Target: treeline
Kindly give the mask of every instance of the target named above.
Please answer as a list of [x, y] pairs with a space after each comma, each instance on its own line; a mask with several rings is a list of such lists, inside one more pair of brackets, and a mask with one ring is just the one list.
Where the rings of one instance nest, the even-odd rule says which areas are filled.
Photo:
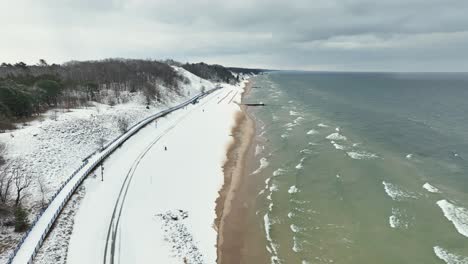
[[220, 65], [210, 65], [202, 62], [200, 63], [192, 63], [194, 64], [189, 63], [183, 64], [182, 67], [188, 71], [204, 79], [210, 80], [216, 82], [235, 83], [239, 81], [239, 78], [235, 76], [226, 68]]
[[99, 61], [73, 61], [60, 65], [54, 64], [50, 65], [42, 59], [37, 65], [27, 65], [21, 62], [12, 65], [4, 63], [0, 65], [0, 129], [12, 129], [12, 121], [38, 114], [52, 107], [59, 107], [69, 108], [83, 105], [90, 101], [112, 104], [121, 103], [125, 98], [124, 94], [142, 92], [145, 96], [148, 103], [153, 100], [162, 101], [163, 97], [161, 85], [167, 88], [174, 93], [181, 94], [180, 83], [188, 83], [188, 79], [178, 74], [172, 67], [165, 63], [149, 60], [106, 59]]
[[252, 74], [257, 75], [261, 73], [267, 71], [263, 69], [256, 69], [244, 68], [232, 67], [228, 67], [227, 69], [237, 74], [241, 73], [242, 74], [248, 75]]

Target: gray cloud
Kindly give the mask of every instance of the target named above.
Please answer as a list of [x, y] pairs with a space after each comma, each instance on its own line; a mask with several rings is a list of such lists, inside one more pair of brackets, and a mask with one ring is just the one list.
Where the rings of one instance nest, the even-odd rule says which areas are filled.
[[0, 61], [14, 62], [21, 60], [33, 63], [42, 58], [55, 62], [61, 62], [73, 59], [96, 59], [109, 57], [174, 58], [183, 61], [200, 60], [228, 65], [288, 69], [335, 70], [420, 71], [468, 71], [468, 1], [460, 0], [294, 0], [287, 1], [265, 0], [217, 1], [213, 0], [156, 1], [152, 0], [41, 0], [17, 0], [0, 3], [1, 10], [8, 10], [0, 19], [0, 36]]

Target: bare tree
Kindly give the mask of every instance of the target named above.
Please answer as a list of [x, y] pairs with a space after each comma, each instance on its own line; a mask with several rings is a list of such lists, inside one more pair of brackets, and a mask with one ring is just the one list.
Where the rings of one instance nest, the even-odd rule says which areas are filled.
[[12, 172], [13, 176], [13, 181], [16, 189], [16, 193], [15, 206], [16, 208], [21, 202], [21, 201], [24, 197], [24, 191], [28, 189], [32, 182], [32, 178], [29, 174], [25, 174], [21, 169], [20, 167], [21, 161], [16, 161], [16, 166], [14, 167]]
[[5, 144], [2, 142], [0, 142], [0, 167], [4, 165], [5, 163], [4, 155], [6, 148]]
[[0, 166], [0, 201], [2, 204], [6, 204], [8, 200], [10, 192], [11, 187], [13, 183], [13, 177], [11, 173], [9, 173], [8, 167], [9, 166], [5, 165], [4, 166]]
[[45, 197], [48, 189], [46, 185], [45, 185], [43, 180], [42, 177], [39, 176], [37, 179], [39, 187], [41, 194], [41, 207], [42, 209], [46, 208], [47, 205]]

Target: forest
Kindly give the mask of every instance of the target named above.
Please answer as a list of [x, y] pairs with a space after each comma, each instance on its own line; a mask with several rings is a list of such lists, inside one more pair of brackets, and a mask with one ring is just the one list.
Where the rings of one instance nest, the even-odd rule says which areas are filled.
[[[4, 63], [0, 64], [0, 131], [14, 128], [15, 123], [35, 116], [54, 107], [67, 108], [79, 107], [93, 101], [112, 105], [125, 102], [125, 94], [139, 92], [143, 93], [148, 104], [152, 101], [160, 101], [164, 99], [161, 90], [161, 85], [179, 95], [180, 91], [180, 84], [188, 84], [189, 80], [178, 74], [171, 65], [180, 66], [198, 76], [216, 82], [237, 83], [238, 77], [231, 72], [241, 72], [237, 70], [230, 70], [220, 65], [211, 65], [204, 63], [184, 64], [171, 60], [164, 61], [127, 59], [106, 59], [95, 61], [73, 61], [62, 64], [49, 64], [44, 60], [40, 60], [36, 65], [28, 65], [22, 62], [14, 64]], [[253, 72], [245, 69], [242, 73]]]

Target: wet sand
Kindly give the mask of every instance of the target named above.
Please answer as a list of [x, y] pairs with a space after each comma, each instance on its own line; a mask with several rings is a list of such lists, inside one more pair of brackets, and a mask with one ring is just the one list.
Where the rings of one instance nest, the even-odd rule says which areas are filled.
[[[255, 121], [250, 117], [246, 106], [241, 106], [241, 111], [236, 116], [236, 124], [232, 130], [233, 141], [227, 150], [227, 159], [223, 167], [224, 175], [224, 184], [219, 193], [216, 209], [217, 217], [215, 223], [218, 230], [217, 262], [225, 264], [244, 262], [245, 246], [248, 236], [247, 220], [252, 214], [255, 192], [251, 190], [247, 176], [252, 169], [251, 163], [254, 159], [254, 150], [253, 143], [255, 135]], [[253, 83], [247, 83], [242, 98], [250, 91]], [[249, 249], [249, 253], [256, 250]], [[265, 250], [258, 250], [262, 252]]]

